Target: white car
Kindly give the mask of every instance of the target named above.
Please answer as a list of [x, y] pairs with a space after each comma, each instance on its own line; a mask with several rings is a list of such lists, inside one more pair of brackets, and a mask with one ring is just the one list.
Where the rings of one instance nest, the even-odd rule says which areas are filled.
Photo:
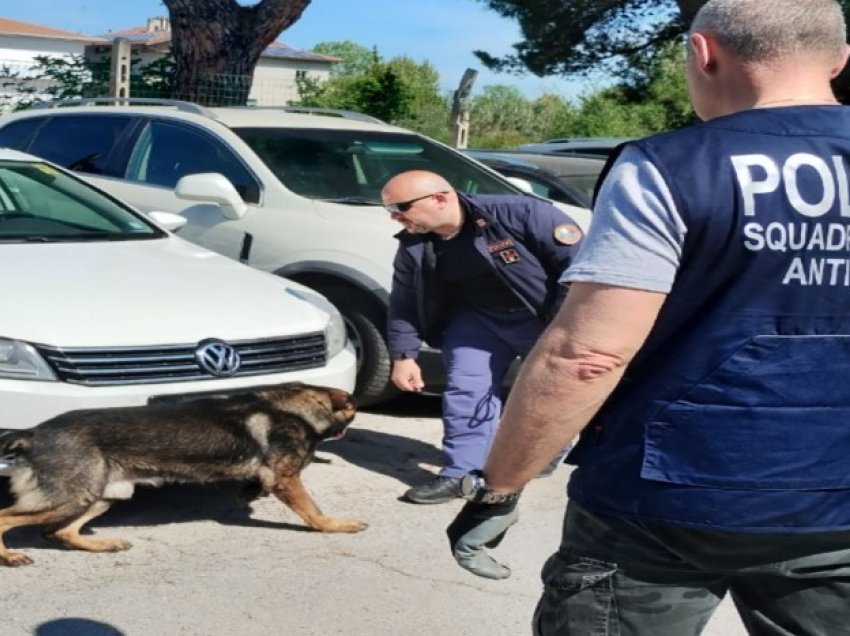
[[[389, 177], [408, 169], [423, 169], [439, 173], [461, 192], [527, 194], [502, 176], [452, 148], [410, 131], [353, 113], [307, 114], [280, 108], [206, 108], [184, 102], [120, 99], [106, 106], [85, 98], [50, 104], [0, 117], [0, 145], [30, 152], [85, 175], [88, 180], [144, 211], [160, 210], [180, 214], [189, 221], [178, 233], [181, 237], [256, 268], [296, 280], [328, 297], [341, 311], [358, 354], [357, 398], [361, 405], [378, 403], [396, 392], [389, 381], [391, 367], [385, 339], [387, 305], [397, 242], [392, 236], [401, 229], [381, 207], [380, 190]], [[427, 390], [438, 390], [444, 377], [439, 351], [428, 349], [419, 357]], [[563, 206], [585, 229], [591, 217], [586, 208]]]
[[1, 429], [27, 428], [67, 410], [136, 405], [209, 393], [221, 393], [295, 380], [353, 390], [356, 373], [356, 357], [340, 315], [324, 297], [296, 283], [258, 271], [190, 243], [165, 230], [185, 223], [185, 219], [166, 213], [141, 214], [62, 169], [29, 155], [0, 149], [0, 381]]

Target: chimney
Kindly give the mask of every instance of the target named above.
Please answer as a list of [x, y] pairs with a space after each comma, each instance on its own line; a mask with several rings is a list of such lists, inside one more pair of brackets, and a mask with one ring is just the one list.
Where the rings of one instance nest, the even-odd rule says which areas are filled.
[[170, 31], [170, 21], [168, 17], [160, 16], [147, 19], [147, 32], [155, 32]]

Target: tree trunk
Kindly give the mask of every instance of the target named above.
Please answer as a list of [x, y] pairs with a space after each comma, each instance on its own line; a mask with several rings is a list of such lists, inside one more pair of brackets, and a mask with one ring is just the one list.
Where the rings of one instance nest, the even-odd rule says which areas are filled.
[[252, 6], [241, 6], [234, 0], [162, 0], [169, 11], [172, 36], [171, 51], [175, 66], [174, 97], [205, 105], [246, 105], [252, 82], [254, 69], [262, 52], [283, 31], [299, 19], [310, 0], [264, 0]]
[[682, 18], [683, 23], [688, 26], [690, 25], [698, 10], [705, 4], [706, 0], [676, 0], [676, 4], [678, 5]]

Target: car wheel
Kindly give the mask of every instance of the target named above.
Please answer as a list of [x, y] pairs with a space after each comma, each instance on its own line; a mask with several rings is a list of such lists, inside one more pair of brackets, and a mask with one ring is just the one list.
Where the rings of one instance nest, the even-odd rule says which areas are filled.
[[357, 354], [357, 377], [355, 395], [360, 406], [374, 405], [388, 400], [398, 395], [398, 391], [390, 381], [392, 366], [385, 336], [385, 313], [360, 292], [341, 287], [332, 287], [317, 290], [328, 298], [339, 310], [346, 325], [348, 334]]

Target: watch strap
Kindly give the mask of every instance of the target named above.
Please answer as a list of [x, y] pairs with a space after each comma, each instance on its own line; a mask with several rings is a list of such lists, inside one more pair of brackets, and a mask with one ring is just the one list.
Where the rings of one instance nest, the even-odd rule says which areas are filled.
[[463, 478], [461, 488], [461, 495], [470, 502], [491, 505], [511, 503], [518, 499], [522, 490], [510, 493], [498, 493], [491, 490], [487, 487], [486, 481], [482, 471], [478, 470], [473, 470]]

